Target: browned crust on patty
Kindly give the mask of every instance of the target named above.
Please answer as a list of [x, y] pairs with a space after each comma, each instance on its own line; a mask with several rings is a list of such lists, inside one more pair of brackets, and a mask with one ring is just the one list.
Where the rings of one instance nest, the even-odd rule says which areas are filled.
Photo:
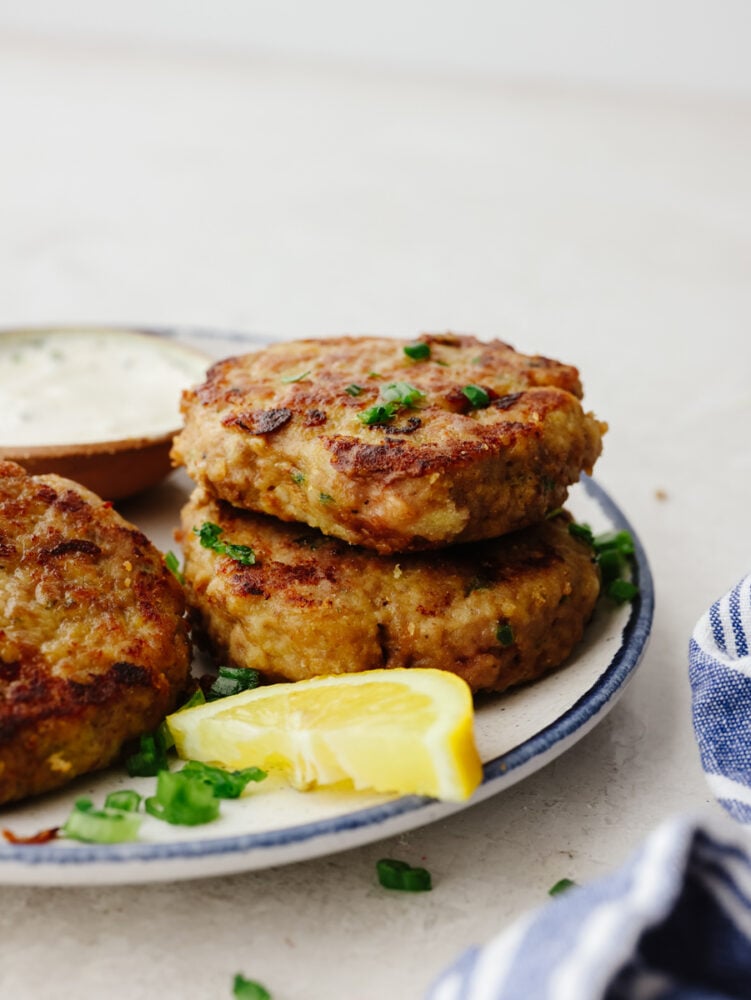
[[[270, 679], [297, 680], [317, 675], [389, 667], [429, 667], [449, 670], [463, 677], [475, 691], [499, 691], [536, 678], [562, 664], [580, 639], [599, 592], [599, 579], [590, 548], [570, 535], [568, 515], [561, 515], [512, 535], [427, 553], [385, 557], [326, 536], [306, 526], [285, 524], [265, 516], [238, 510], [197, 490], [182, 513], [186, 590], [198, 624], [208, 637], [218, 662], [258, 669]], [[247, 566], [202, 547], [195, 531], [206, 521], [222, 527], [221, 540], [254, 548], [256, 564]], [[497, 633], [500, 625], [508, 625], [514, 641], [504, 644]]]
[[107, 766], [117, 757], [126, 741], [155, 728], [167, 712], [172, 710], [189, 674], [190, 653], [183, 592], [148, 539], [103, 501], [79, 485], [53, 475], [30, 477], [15, 463], [0, 461], [0, 803], [56, 788], [80, 774]]
[[[524, 356], [500, 341], [484, 343], [471, 336], [424, 336], [419, 339], [430, 347], [431, 359], [417, 362], [404, 355], [405, 339], [343, 337], [278, 344], [253, 354], [223, 360], [211, 367], [204, 385], [183, 394], [184, 429], [175, 441], [173, 456], [203, 488], [234, 505], [320, 528], [323, 532], [383, 553], [429, 549], [499, 535], [536, 522], [565, 501], [569, 486], [591, 469], [599, 454], [604, 426], [582, 409], [578, 370], [547, 358]], [[425, 394], [414, 408], [404, 408], [385, 423], [367, 426], [357, 416], [378, 403], [384, 385], [405, 381]], [[473, 410], [462, 388], [476, 384], [488, 394], [489, 406]]]

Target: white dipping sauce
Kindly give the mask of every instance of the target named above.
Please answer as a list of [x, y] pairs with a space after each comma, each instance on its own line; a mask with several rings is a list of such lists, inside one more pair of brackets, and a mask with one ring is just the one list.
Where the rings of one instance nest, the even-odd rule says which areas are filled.
[[73, 445], [163, 435], [180, 427], [179, 401], [182, 390], [202, 380], [210, 360], [191, 349], [162, 337], [128, 331], [59, 329], [46, 331], [13, 331], [0, 334], [0, 446]]

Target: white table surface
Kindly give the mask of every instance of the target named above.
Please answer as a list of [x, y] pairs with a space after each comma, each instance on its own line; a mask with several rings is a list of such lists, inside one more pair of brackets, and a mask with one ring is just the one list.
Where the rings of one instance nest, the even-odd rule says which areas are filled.
[[[417, 998], [449, 960], [547, 898], [547, 889], [563, 875], [582, 882], [613, 869], [662, 818], [683, 811], [718, 811], [705, 787], [691, 730], [686, 650], [690, 630], [705, 607], [751, 568], [748, 516], [751, 475], [751, 105], [738, 101], [377, 74], [365, 70], [0, 38], [0, 324], [93, 321], [206, 324], [284, 337], [350, 332], [401, 334], [450, 329], [505, 339], [527, 353], [542, 352], [580, 366], [588, 405], [611, 426], [595, 476], [623, 507], [646, 545], [656, 584], [657, 608], [651, 644], [637, 675], [610, 716], [564, 756], [507, 792], [443, 821], [387, 842], [284, 868], [192, 882], [112, 888], [0, 888], [0, 996], [201, 1000], [229, 997], [235, 971], [264, 982], [276, 1000]], [[412, 896], [386, 893], [373, 882], [374, 861], [388, 854], [420, 860], [434, 873], [434, 892]]]

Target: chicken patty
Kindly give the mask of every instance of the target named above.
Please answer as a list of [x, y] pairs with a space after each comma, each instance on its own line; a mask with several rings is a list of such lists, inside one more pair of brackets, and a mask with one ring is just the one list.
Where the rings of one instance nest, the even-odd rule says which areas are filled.
[[581, 637], [599, 594], [599, 575], [589, 546], [570, 535], [568, 515], [562, 513], [538, 525], [496, 539], [425, 553], [386, 557], [326, 536], [306, 526], [292, 525], [215, 500], [199, 489], [194, 492], [182, 515], [186, 591], [199, 628], [206, 636], [218, 663], [258, 669], [269, 679], [297, 680], [321, 674], [353, 672], [386, 667], [440, 668], [460, 675], [476, 691], [500, 691], [534, 679], [562, 664]]
[[565, 502], [569, 486], [591, 469], [601, 450], [602, 424], [581, 408], [582, 391], [577, 369], [539, 356], [526, 357], [500, 341], [484, 343], [470, 336], [425, 336], [415, 343], [395, 339], [347, 337], [284, 343], [215, 363], [203, 384], [183, 394], [184, 427], [174, 443], [173, 462], [185, 465], [192, 478], [212, 494], [237, 506], [308, 524], [327, 534], [385, 553], [422, 550], [501, 535], [536, 522]]
[[13, 462], [0, 462], [0, 804], [52, 789], [80, 774], [107, 766], [117, 757], [126, 741], [155, 728], [167, 712], [172, 711], [189, 675], [190, 656], [184, 594], [151, 542], [107, 504], [85, 488], [54, 475], [30, 476]]

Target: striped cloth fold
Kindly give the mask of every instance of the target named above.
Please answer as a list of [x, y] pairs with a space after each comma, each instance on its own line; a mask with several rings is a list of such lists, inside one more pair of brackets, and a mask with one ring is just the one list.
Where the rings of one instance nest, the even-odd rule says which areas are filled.
[[692, 692], [694, 730], [699, 748], [702, 766], [713, 794], [735, 819], [745, 824], [751, 822], [751, 654], [751, 574], [715, 603], [697, 624], [689, 644], [689, 675]]
[[[747, 828], [719, 817], [698, 818], [681, 816], [667, 821], [650, 834], [630, 859], [619, 870], [589, 885], [572, 888], [537, 911], [525, 917], [484, 946], [469, 950], [432, 985], [425, 1000], [751, 1000], [751, 842]], [[713, 793], [736, 821], [751, 823], [751, 580], [750, 575], [710, 608], [697, 624], [689, 644], [689, 672], [693, 702], [693, 722], [702, 764]]]

